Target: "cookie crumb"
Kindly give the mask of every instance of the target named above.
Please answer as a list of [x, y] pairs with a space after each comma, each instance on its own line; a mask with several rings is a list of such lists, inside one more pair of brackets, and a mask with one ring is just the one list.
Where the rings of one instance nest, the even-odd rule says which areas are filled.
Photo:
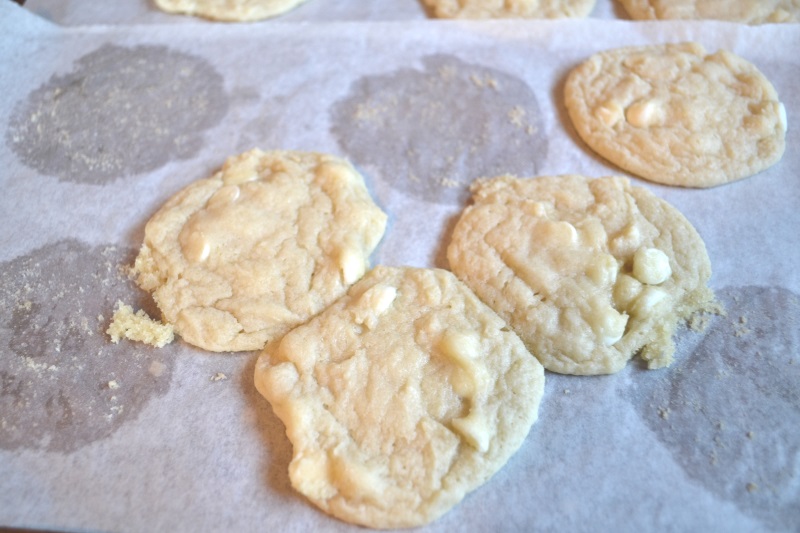
[[749, 493], [753, 493], [758, 490], [758, 486], [756, 483], [750, 482], [746, 484], [746, 489]]
[[746, 434], [747, 438], [752, 440], [753, 439], [755, 435], [753, 431], [748, 431]]
[[106, 331], [114, 344], [118, 343], [121, 338], [138, 341], [160, 348], [174, 341], [174, 333], [172, 324], [164, 324], [151, 318], [142, 310], [134, 313], [133, 308], [118, 301], [113, 316], [111, 323]]
[[120, 385], [119, 384], [116, 380], [109, 380], [107, 384], [108, 389], [113, 390], [115, 390], [119, 389]]
[[221, 372], [217, 372], [209, 379], [213, 382], [219, 381], [226, 380], [228, 379], [226, 375], [225, 374]]
[[669, 407], [659, 407], [658, 410], [659, 416], [663, 419], [668, 421], [671, 411]]

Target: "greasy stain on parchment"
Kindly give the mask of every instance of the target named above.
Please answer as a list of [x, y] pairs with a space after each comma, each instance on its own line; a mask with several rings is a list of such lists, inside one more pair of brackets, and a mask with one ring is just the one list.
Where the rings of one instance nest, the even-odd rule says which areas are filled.
[[473, 179], [508, 173], [524, 176], [533, 175], [546, 156], [547, 144], [543, 129], [543, 120], [535, 94], [522, 80], [495, 69], [468, 63], [450, 55], [433, 55], [422, 59], [423, 70], [407, 68], [385, 75], [365, 77], [354, 83], [348, 96], [332, 107], [332, 130], [342, 148], [357, 165], [368, 165], [377, 170], [379, 177], [401, 190], [428, 201], [445, 204], [463, 203], [469, 195], [468, 188]]
[[741, 510], [773, 528], [796, 530], [800, 523], [800, 357], [800, 296], [782, 288], [748, 287], [722, 289], [717, 295], [727, 311], [727, 316], [713, 318], [704, 336], [691, 355], [662, 371], [641, 373], [629, 395], [644, 421], [666, 446], [687, 474], [719, 497], [735, 503]]
[[63, 240], [7, 262], [0, 262], [0, 448], [11, 450], [25, 448], [70, 452], [88, 443], [107, 437], [126, 421], [135, 418], [150, 399], [168, 391], [173, 365], [173, 353], [169, 346], [161, 350], [124, 340], [114, 345], [106, 334], [117, 298], [140, 309], [144, 298], [121, 269], [135, 257], [135, 250], [101, 246], [91, 247], [77, 240]]
[[127, 47], [106, 45], [78, 59], [71, 73], [52, 76], [48, 82], [34, 91], [14, 109], [6, 134], [6, 142], [24, 164], [42, 173], [69, 182], [101, 184], [123, 177], [154, 170], [174, 159], [185, 159], [197, 153], [204, 146], [203, 132], [220, 122], [227, 111], [228, 103], [221, 75], [204, 59], [160, 46]]

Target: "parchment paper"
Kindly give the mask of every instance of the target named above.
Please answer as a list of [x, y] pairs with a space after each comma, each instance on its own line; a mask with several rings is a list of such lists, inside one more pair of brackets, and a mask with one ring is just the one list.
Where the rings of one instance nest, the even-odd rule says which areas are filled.
[[[524, 176], [569, 173], [597, 176], [624, 173], [592, 153], [577, 137], [563, 109], [562, 87], [567, 71], [594, 52], [623, 45], [698, 40], [710, 50], [724, 47], [755, 63], [773, 82], [788, 109], [787, 151], [779, 164], [747, 180], [708, 190], [669, 188], [630, 178], [680, 209], [704, 237], [714, 270], [711, 284], [728, 313], [711, 319], [705, 333], [679, 332], [676, 362], [666, 370], [646, 371], [636, 361], [614, 376], [582, 378], [549, 373], [539, 419], [521, 449], [497, 475], [425, 531], [797, 531], [800, 527], [800, 230], [800, 159], [796, 122], [800, 116], [800, 28], [796, 26], [745, 26], [716, 22], [644, 23], [613, 19], [471, 23], [428, 20], [416, 4], [382, 20], [356, 20], [352, 14], [379, 15], [376, 0], [307, 3], [308, 21], [297, 14], [257, 24], [218, 24], [159, 15], [133, 2], [113, 2], [133, 19], [89, 17], [88, 2], [39, 2], [23, 7], [0, 0], [0, 187], [0, 526], [102, 531], [358, 531], [323, 514], [291, 489], [286, 470], [292, 454], [281, 423], [251, 385], [256, 353], [209, 354], [178, 341], [160, 350], [126, 341], [114, 346], [104, 333], [117, 299], [157, 314], [147, 296], [133, 286], [122, 269], [140, 246], [145, 222], [166, 199], [192, 181], [208, 176], [229, 156], [252, 147], [315, 150], [347, 156], [364, 172], [376, 201], [390, 214], [390, 224], [372, 264], [448, 267], [443, 252], [472, 178], [509, 171]], [[47, 7], [61, 27], [38, 16]], [[342, 16], [320, 21], [327, 6]]]

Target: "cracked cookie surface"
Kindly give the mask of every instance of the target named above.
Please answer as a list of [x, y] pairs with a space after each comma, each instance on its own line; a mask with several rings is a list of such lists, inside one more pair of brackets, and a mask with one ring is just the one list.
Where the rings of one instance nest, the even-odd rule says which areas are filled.
[[595, 0], [424, 0], [438, 18], [446, 18], [479, 19], [500, 18], [578, 18], [587, 17], [595, 6]]
[[753, 24], [776, 23], [795, 23], [800, 22], [800, 0], [734, 0], [730, 1], [708, 0], [619, 0], [626, 11], [634, 20], [671, 20], [678, 19], [701, 20], [708, 19]]
[[594, 55], [570, 73], [565, 86], [565, 104], [577, 132], [589, 147], [612, 163], [636, 175], [658, 183], [690, 187], [711, 187], [751, 176], [775, 164], [782, 156], [785, 148], [786, 114], [775, 89], [754, 65], [732, 53], [722, 50], [710, 55], [696, 42], [615, 49]]
[[455, 227], [447, 253], [451, 269], [511, 326], [547, 370], [569, 374], [605, 374], [619, 371], [636, 352], [653, 368], [670, 365], [675, 348], [672, 335], [678, 323], [710, 304], [714, 297], [706, 285], [712, 271], [703, 240], [680, 212], [645, 189], [631, 186], [627, 178], [613, 177], [591, 179], [575, 175], [521, 179], [505, 176], [476, 182], [472, 189], [474, 204], [466, 208]]
[[382, 237], [387, 217], [372, 201], [362, 176], [345, 160], [318, 153], [253, 150], [227, 160], [221, 170], [211, 177], [191, 184], [167, 201], [146, 225], [144, 243], [133, 267], [140, 287], [151, 292], [166, 321], [174, 325], [175, 332], [191, 344], [212, 351], [234, 351], [262, 349], [266, 342], [310, 318], [343, 294], [368, 269], [368, 257]]
[[171, 13], [177, 13], [197, 16], [213, 20], [232, 22], [245, 21], [254, 21], [276, 16], [284, 13], [298, 6], [306, 0], [154, 0], [155, 4], [162, 10]]
[[376, 528], [414, 527], [434, 520], [491, 477], [521, 445], [537, 417], [545, 379], [542, 367], [505, 323], [450, 272], [436, 269], [376, 267], [350, 289], [347, 295], [308, 322], [265, 348], [255, 368], [255, 385], [284, 424], [295, 451], [288, 470], [292, 485], [321, 509], [345, 521]]

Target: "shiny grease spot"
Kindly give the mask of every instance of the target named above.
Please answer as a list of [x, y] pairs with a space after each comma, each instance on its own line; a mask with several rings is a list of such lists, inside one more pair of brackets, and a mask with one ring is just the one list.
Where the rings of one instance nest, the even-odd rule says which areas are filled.
[[113, 345], [105, 333], [118, 298], [139, 308], [145, 307], [142, 294], [119, 268], [135, 258], [135, 250], [89, 246], [77, 240], [65, 240], [36, 250], [27, 255], [0, 264], [0, 423], [0, 448], [11, 450], [25, 448], [70, 452], [86, 444], [109, 436], [126, 421], [134, 419], [152, 397], [162, 395], [168, 390], [173, 366], [173, 350], [169, 347], [160, 350], [126, 341]]
[[460, 203], [466, 200], [470, 183], [476, 178], [502, 174], [533, 175], [546, 156], [547, 142], [543, 130], [543, 120], [535, 94], [522, 80], [495, 69], [467, 63], [448, 55], [434, 55], [422, 59], [423, 70], [405, 68], [390, 74], [366, 77], [354, 83], [347, 97], [334, 105], [331, 112], [332, 130], [340, 145], [357, 164], [376, 168], [379, 176], [398, 189], [428, 201], [446, 204]]
[[783, 529], [797, 527], [797, 511], [800, 507], [800, 489], [796, 482], [800, 467], [800, 386], [800, 296], [783, 288], [750, 287], [722, 289], [717, 295], [727, 310], [727, 317], [715, 317], [690, 357], [663, 371], [642, 373], [636, 377], [636, 384], [628, 394], [644, 421], [664, 444], [687, 474], [719, 497], [734, 503], [743, 511], [771, 527]]
[[24, 164], [44, 174], [70, 182], [96, 184], [157, 169], [173, 159], [184, 159], [195, 155], [204, 145], [203, 132], [220, 122], [227, 111], [228, 101], [221, 75], [204, 59], [158, 46], [125, 47], [106, 45], [76, 61], [73, 71], [65, 75], [55, 75], [15, 107], [6, 134], [6, 142]]

